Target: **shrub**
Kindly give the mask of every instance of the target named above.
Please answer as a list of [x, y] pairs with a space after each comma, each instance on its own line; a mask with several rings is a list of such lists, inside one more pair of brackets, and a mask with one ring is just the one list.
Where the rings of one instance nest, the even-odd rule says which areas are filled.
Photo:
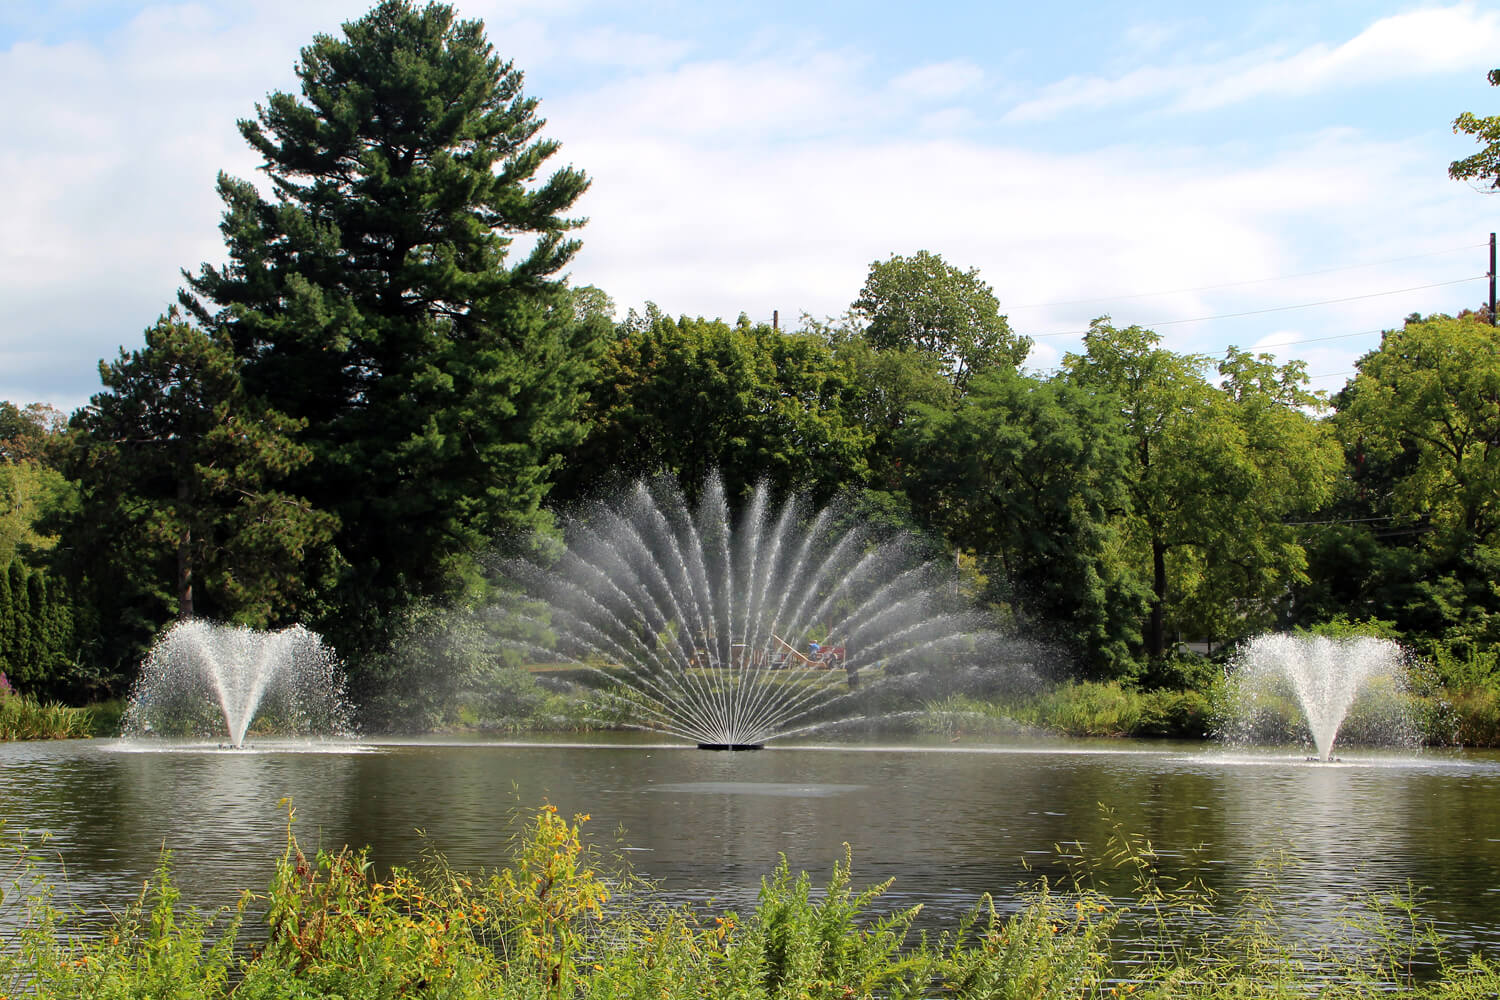
[[1136, 679], [1137, 687], [1146, 691], [1165, 689], [1177, 691], [1210, 689], [1223, 678], [1223, 667], [1213, 660], [1195, 653], [1178, 652], [1151, 661]]
[[1454, 693], [1450, 699], [1452, 724], [1451, 741], [1459, 745], [1489, 747], [1500, 746], [1500, 692], [1488, 687], [1473, 687]]
[[1141, 694], [1139, 718], [1130, 734], [1135, 736], [1198, 739], [1207, 737], [1214, 727], [1214, 709], [1209, 697], [1200, 691], [1192, 690], [1175, 691], [1162, 689]]

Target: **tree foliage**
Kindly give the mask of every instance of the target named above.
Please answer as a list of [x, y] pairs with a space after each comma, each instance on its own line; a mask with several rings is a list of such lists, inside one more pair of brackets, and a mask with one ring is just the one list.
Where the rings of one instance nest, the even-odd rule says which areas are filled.
[[1128, 457], [1123, 422], [1108, 400], [1058, 380], [1042, 381], [1005, 368], [976, 375], [967, 396], [953, 408], [922, 407], [905, 434], [909, 491], [925, 523], [940, 528], [955, 547], [976, 553], [992, 583], [991, 597], [1009, 606], [1024, 629], [1079, 649], [1092, 673], [1126, 673], [1139, 640], [1147, 594], [1129, 565], [1118, 516], [1130, 501], [1123, 488]]
[[1319, 507], [1331, 494], [1339, 454], [1329, 433], [1296, 408], [1314, 402], [1301, 386], [1306, 379], [1297, 363], [1278, 370], [1267, 357], [1231, 351], [1219, 369], [1224, 387], [1211, 383], [1209, 359], [1164, 350], [1156, 333], [1134, 326], [1119, 330], [1101, 318], [1085, 337], [1085, 354], [1065, 357], [1067, 376], [1082, 388], [1112, 396], [1126, 427], [1131, 457], [1124, 479], [1131, 498], [1128, 528], [1153, 596], [1145, 634], [1145, 652], [1154, 657], [1166, 653], [1171, 627], [1196, 635], [1239, 635], [1274, 622], [1274, 603], [1290, 583], [1304, 579], [1305, 553], [1294, 530], [1281, 522], [1291, 513]]
[[68, 693], [77, 671], [79, 651], [75, 627], [75, 606], [66, 579], [52, 569], [61, 532], [77, 501], [75, 487], [58, 468], [66, 420], [54, 407], [36, 403], [20, 406], [0, 400], [0, 672], [29, 693], [50, 697]]
[[[1307, 624], [1341, 615], [1395, 621], [1404, 634], [1477, 650], [1500, 639], [1500, 340], [1473, 316], [1414, 318], [1363, 359], [1326, 423], [1301, 365], [1230, 348], [1222, 359], [1166, 351], [1153, 331], [1098, 321], [1055, 378], [1019, 373], [1032, 342], [1012, 331], [989, 284], [926, 250], [873, 262], [848, 315], [789, 334], [760, 325], [632, 312], [620, 323], [604, 290], [568, 287], [562, 273], [579, 248], [573, 207], [590, 179], [564, 165], [518, 69], [495, 54], [479, 21], [460, 20], [446, 4], [385, 0], [301, 51], [298, 93], [273, 93], [238, 128], [262, 161], [263, 184], [220, 175], [227, 263], [184, 273], [183, 306], [146, 331], [144, 346], [100, 367], [103, 388], [66, 428], [56, 410], [0, 403], [0, 667], [35, 685], [117, 688], [166, 616], [197, 612], [263, 626], [308, 618], [390, 695], [385, 704], [431, 716], [487, 672], [488, 640], [449, 626], [485, 589], [482, 559], [500, 539], [532, 537], [549, 523], [543, 501], [573, 502], [625, 479], [670, 472], [691, 490], [716, 471], [733, 497], [762, 481], [821, 500], [853, 491], [847, 517], [922, 520], [1023, 627], [1072, 641], [1094, 674], [1125, 674], [1140, 652], [1160, 658], [1173, 636], [1227, 638], [1292, 620]], [[1450, 176], [1500, 189], [1500, 117], [1461, 114], [1452, 125], [1482, 149], [1450, 165]]]
[[862, 335], [876, 350], [916, 350], [939, 360], [949, 378], [961, 390], [975, 373], [997, 366], [1019, 366], [1029, 353], [1030, 339], [1013, 334], [991, 287], [982, 281], [976, 268], [964, 272], [944, 261], [941, 256], [922, 250], [911, 256], [893, 255], [887, 260], [872, 262], [861, 293], [851, 306], [851, 313], [866, 324]]
[[0, 671], [18, 688], [28, 693], [49, 698], [72, 693], [69, 686], [75, 672], [78, 649], [75, 631], [75, 612], [70, 592], [64, 580], [41, 569], [29, 567], [17, 558], [0, 567]]
[[48, 405], [33, 403], [22, 407], [0, 400], [0, 565], [6, 565], [17, 556], [39, 556], [55, 546], [57, 539], [57, 519], [67, 511], [75, 501], [73, 486], [55, 466], [66, 420], [60, 412]]
[[[1480, 152], [1453, 162], [1449, 169], [1450, 178], [1460, 180], [1488, 182], [1490, 189], [1500, 189], [1500, 115], [1480, 116], [1466, 111], [1457, 117], [1453, 123], [1454, 133], [1472, 136], [1485, 147]], [[1500, 68], [1488, 72], [1488, 80], [1492, 86], [1500, 86]]]
[[1383, 335], [1381, 347], [1360, 360], [1359, 370], [1340, 407], [1339, 423], [1345, 437], [1375, 459], [1401, 463], [1404, 473], [1392, 485], [1391, 510], [1410, 524], [1421, 520], [1432, 530], [1426, 544], [1452, 550], [1493, 541], [1500, 526], [1500, 337], [1489, 324], [1443, 317], [1411, 323]]
[[1380, 348], [1360, 360], [1358, 374], [1339, 396], [1335, 424], [1350, 456], [1359, 505], [1351, 512], [1364, 521], [1344, 527], [1337, 535], [1341, 545], [1326, 555], [1323, 575], [1345, 585], [1331, 588], [1333, 600], [1370, 608], [1412, 634], [1478, 648], [1500, 640], [1500, 596], [1493, 583], [1500, 558], [1500, 338], [1493, 327], [1474, 318], [1414, 317], [1403, 328], [1386, 332]]
[[145, 347], [99, 367], [105, 389], [75, 416], [74, 470], [84, 484], [82, 526], [74, 538], [87, 537], [104, 562], [118, 565], [143, 558], [158, 571], [149, 587], [151, 595], [183, 616], [202, 614], [264, 627], [295, 620], [318, 585], [317, 562], [337, 524], [332, 515], [277, 487], [312, 458], [309, 449], [294, 440], [303, 425], [246, 394], [237, 360], [226, 337], [183, 322], [174, 312], [145, 332]]
[[655, 311], [647, 320], [627, 318], [603, 356], [589, 388], [585, 416], [589, 436], [570, 458], [560, 489], [563, 497], [575, 498], [604, 483], [668, 472], [692, 489], [717, 470], [730, 496], [745, 496], [763, 479], [780, 491], [803, 490], [820, 499], [864, 481], [867, 435], [845, 412], [853, 389], [848, 370], [835, 358], [828, 344], [817, 337], [784, 333], [743, 320], [732, 326], [720, 320], [668, 318]]
[[[565, 215], [589, 181], [569, 166], [537, 179], [559, 144], [540, 135], [537, 101], [523, 94], [521, 72], [495, 55], [479, 22], [458, 20], [449, 6], [384, 0], [366, 15], [343, 26], [343, 37], [317, 36], [297, 65], [301, 96], [275, 92], [239, 130], [260, 156], [274, 196], [264, 198], [250, 182], [220, 176], [229, 264], [191, 274], [182, 299], [206, 326], [226, 330], [250, 393], [305, 426], [299, 435], [314, 459], [291, 475], [288, 488], [338, 518], [337, 548], [348, 567], [336, 597], [339, 648], [381, 644], [382, 621], [409, 601], [452, 596], [472, 574], [474, 554], [501, 534], [533, 529], [557, 455], [579, 436], [572, 411], [601, 326], [581, 320], [557, 274], [579, 247], [568, 234], [582, 222]], [[508, 259], [518, 236], [531, 242], [520, 260]]]

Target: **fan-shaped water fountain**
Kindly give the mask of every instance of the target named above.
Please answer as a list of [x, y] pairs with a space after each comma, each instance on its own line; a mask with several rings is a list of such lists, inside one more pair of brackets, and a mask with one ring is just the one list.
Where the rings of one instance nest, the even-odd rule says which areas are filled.
[[1391, 743], [1413, 743], [1416, 729], [1407, 716], [1401, 694], [1406, 670], [1402, 647], [1388, 640], [1370, 637], [1330, 637], [1310, 635], [1268, 634], [1254, 638], [1234, 657], [1234, 716], [1230, 735], [1243, 738], [1254, 731], [1277, 692], [1290, 694], [1300, 708], [1319, 761], [1332, 761], [1334, 742], [1357, 699], [1363, 692], [1379, 693], [1386, 703], [1377, 711], [1380, 741]]
[[156, 735], [218, 737], [233, 747], [241, 747], [252, 721], [262, 718], [279, 736], [342, 736], [351, 733], [350, 708], [344, 696], [342, 673], [334, 653], [322, 643], [318, 635], [298, 625], [274, 633], [198, 620], [180, 621], [161, 636], [148, 654], [131, 694], [123, 722], [123, 735], [128, 738]]
[[1014, 661], [1020, 644], [1010, 642], [959, 602], [946, 564], [923, 560], [920, 541], [908, 535], [882, 538], [835, 506], [815, 511], [796, 497], [776, 507], [767, 487], [758, 488], [735, 519], [719, 479], [711, 477], [694, 507], [673, 482], [639, 483], [616, 505], [601, 505], [566, 524], [567, 550], [555, 563], [539, 561], [510, 565], [506, 575], [522, 584], [521, 600], [534, 603], [516, 619], [556, 640], [522, 643], [531, 658], [589, 666], [608, 678], [613, 708], [641, 728], [683, 737], [709, 749], [755, 749], [772, 737], [798, 732], [845, 706], [853, 714], [867, 689], [892, 686], [925, 670], [951, 675], [979, 669], [1025, 673]]

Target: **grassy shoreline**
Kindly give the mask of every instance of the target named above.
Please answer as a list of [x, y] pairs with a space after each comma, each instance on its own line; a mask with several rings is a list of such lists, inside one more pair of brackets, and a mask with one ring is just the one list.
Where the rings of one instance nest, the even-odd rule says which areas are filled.
[[[1226, 686], [1217, 683], [1204, 689], [1142, 689], [1122, 682], [1067, 681], [1023, 696], [978, 697], [956, 694], [929, 701], [915, 710], [891, 711], [893, 730], [936, 734], [954, 738], [1003, 738], [1019, 731], [1052, 733], [1071, 737], [1212, 740], [1222, 733], [1231, 710]], [[422, 732], [457, 734], [575, 733], [626, 728], [619, 704], [592, 702], [584, 688], [569, 692], [532, 686], [504, 705], [460, 705], [445, 723]], [[1500, 692], [1475, 684], [1458, 690], [1436, 689], [1408, 696], [1410, 713], [1418, 726], [1421, 745], [1500, 748]], [[39, 704], [25, 696], [0, 694], [0, 740], [118, 736], [125, 703], [121, 698], [79, 708]], [[1292, 743], [1300, 740], [1300, 713], [1293, 704], [1271, 704], [1264, 725], [1270, 742]], [[1378, 720], [1364, 719], [1358, 704], [1343, 734], [1346, 742], [1363, 742], [1367, 733], [1379, 729]], [[878, 718], [889, 709], [873, 701], [855, 713]]]
[[[1214, 740], [1224, 735], [1234, 711], [1227, 686], [1220, 682], [1203, 689], [1143, 689], [1117, 681], [1066, 681], [1029, 694], [986, 696], [952, 694], [912, 706], [882, 703], [873, 693], [869, 701], [846, 706], [848, 715], [865, 718], [865, 727], [880, 734], [925, 733], [955, 738], [1001, 739], [1021, 733], [1049, 733], [1072, 737]], [[585, 691], [570, 696], [553, 689], [502, 707], [463, 706], [440, 732], [522, 735], [528, 732], [583, 732], [627, 728], [618, 706], [611, 708], [590, 702]], [[1404, 710], [1414, 728], [1389, 745], [1500, 748], [1500, 693], [1474, 686], [1455, 693], [1440, 689], [1401, 696]], [[1306, 734], [1300, 710], [1289, 698], [1259, 705], [1258, 731], [1249, 741], [1283, 744], [1302, 742]], [[1382, 743], [1384, 706], [1356, 703], [1341, 732], [1342, 745]]]
[[8, 688], [0, 689], [0, 741], [70, 739], [94, 735], [94, 714], [90, 709], [66, 706], [58, 702], [42, 703], [26, 695], [12, 692]]

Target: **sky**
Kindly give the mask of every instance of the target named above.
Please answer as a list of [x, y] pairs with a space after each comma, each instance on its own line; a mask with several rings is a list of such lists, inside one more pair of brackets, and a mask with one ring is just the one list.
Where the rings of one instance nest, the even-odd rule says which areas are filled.
[[[669, 314], [761, 320], [840, 316], [858, 295], [871, 262], [927, 249], [962, 269], [977, 268], [1017, 331], [1036, 339], [1027, 367], [1050, 372], [1097, 316], [1156, 329], [1169, 349], [1220, 357], [1228, 345], [1305, 361], [1315, 389], [1338, 390], [1363, 354], [1410, 313], [1456, 312], [1486, 302], [1489, 234], [1500, 227], [1500, 197], [1447, 178], [1447, 164], [1480, 148], [1451, 129], [1458, 113], [1500, 114], [1500, 93], [1484, 77], [1500, 60], [1500, 7], [1466, 2], [1134, 2], [969, 3], [609, 0], [457, 0], [460, 15], [484, 20], [494, 49], [520, 69], [560, 150], [552, 164], [581, 167], [593, 180], [576, 212], [590, 218], [569, 277], [607, 291], [622, 313], [652, 301]], [[255, 179], [259, 162], [235, 129], [273, 91], [296, 92], [299, 49], [369, 9], [367, 0], [5, 0], [0, 14], [0, 190], [0, 399], [77, 409], [99, 390], [98, 363], [143, 344], [143, 331], [174, 302], [183, 269], [223, 261], [217, 173]]]

